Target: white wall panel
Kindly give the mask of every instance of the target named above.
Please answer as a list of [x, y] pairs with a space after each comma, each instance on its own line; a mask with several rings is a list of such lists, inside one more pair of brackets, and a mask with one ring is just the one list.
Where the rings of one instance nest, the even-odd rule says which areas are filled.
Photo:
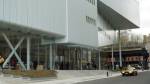
[[[51, 32], [57, 34], [64, 36], [68, 39], [63, 38], [66, 40], [59, 39], [59, 41], [61, 40], [64, 42], [72, 43], [77, 44], [86, 45], [94, 47], [98, 47], [98, 38], [99, 40], [99, 46], [107, 45], [112, 43], [115, 33], [112, 29], [111, 25], [103, 18], [97, 12], [97, 0], [94, 1], [96, 1], [95, 5], [94, 5], [87, 1], [89, 0], [0, 0], [0, 21], [4, 21], [14, 23], [18, 25], [22, 25], [37, 30], [39, 30], [51, 33]], [[121, 1], [115, 0], [101, 0], [111, 7], [126, 17], [137, 24], [139, 23], [135, 21], [139, 18], [132, 17], [134, 16], [132, 15], [138, 16], [137, 12], [138, 8], [136, 7], [135, 8], [137, 10], [132, 10], [135, 9], [130, 6], [132, 5], [135, 6], [138, 4], [134, 3], [129, 4], [125, 1], [118, 3]], [[86, 16], [90, 17], [96, 20], [96, 25], [90, 24], [86, 21]], [[99, 32], [99, 38], [98, 35], [98, 28], [96, 27], [100, 27], [105, 31]], [[129, 10], [125, 9], [125, 7], [129, 9], [131, 7], [131, 9]], [[131, 16], [129, 14], [133, 13]], [[117, 6], [115, 2], [117, 2]], [[107, 35], [104, 34], [107, 33]], [[107, 37], [110, 36], [110, 38]], [[66, 1], [67, 1], [67, 5], [66, 2]], [[122, 3], [124, 2], [125, 4]]]
[[36, 29], [48, 32], [52, 32], [57, 34], [62, 35], [64, 36], [66, 33], [66, 7], [66, 0], [0, 0], [1, 3], [0, 8], [0, 20], [3, 21], [9, 22], [20, 25], [26, 26], [30, 28]]
[[0, 20], [4, 19], [3, 18], [3, 0], [0, 0]]
[[68, 11], [69, 11], [68, 15], [69, 19], [68, 19], [69, 21], [68, 30], [69, 28], [68, 33], [68, 41], [72, 43], [74, 43], [86, 45], [97, 47], [98, 45], [98, 33], [97, 26], [95, 25], [90, 24], [86, 22], [86, 16], [88, 16], [96, 20], [97, 14], [97, 6], [95, 5], [93, 5], [86, 0], [68, 0]]

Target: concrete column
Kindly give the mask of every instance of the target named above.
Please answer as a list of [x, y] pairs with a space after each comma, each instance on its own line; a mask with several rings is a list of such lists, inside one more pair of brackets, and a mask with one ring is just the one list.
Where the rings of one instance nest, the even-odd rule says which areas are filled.
[[27, 37], [27, 70], [30, 70], [30, 63], [31, 59], [30, 61], [31, 56], [30, 58], [31, 45], [31, 41], [30, 37]]
[[50, 43], [49, 50], [49, 67], [51, 71], [53, 68], [53, 59], [52, 61], [53, 57], [53, 49], [51, 44]]
[[112, 62], [112, 70], [114, 70], [114, 49], [112, 44], [112, 58], [111, 56]]
[[118, 36], [119, 48], [119, 57], [120, 67], [122, 67], [122, 56], [121, 45], [121, 41], [120, 37], [121, 39], [120, 34], [120, 30], [118, 30], [119, 32], [118, 31]]

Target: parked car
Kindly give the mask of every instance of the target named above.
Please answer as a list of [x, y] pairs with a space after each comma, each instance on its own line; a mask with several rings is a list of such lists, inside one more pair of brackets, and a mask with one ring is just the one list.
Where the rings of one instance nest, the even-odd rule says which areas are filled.
[[138, 75], [138, 71], [133, 67], [132, 66], [128, 67], [124, 67], [121, 71], [122, 76], [132, 76], [130, 75], [134, 76]]
[[134, 64], [130, 66], [137, 68], [135, 69], [142, 69], [142, 66], [141, 66], [137, 64]]

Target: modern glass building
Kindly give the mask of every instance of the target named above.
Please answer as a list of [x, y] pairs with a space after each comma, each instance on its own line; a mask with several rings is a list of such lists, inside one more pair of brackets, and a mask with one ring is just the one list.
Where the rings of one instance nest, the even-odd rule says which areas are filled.
[[126, 0], [122, 1], [118, 0], [0, 0], [0, 43], [0, 51], [1, 55], [5, 58], [5, 63], [4, 61], [3, 67], [10, 67], [14, 61], [20, 65], [22, 69], [28, 70], [35, 69], [37, 65], [42, 65], [44, 69], [75, 69], [79, 70], [86, 69], [100, 69], [100, 57], [99, 50], [96, 48], [98, 47], [111, 44], [114, 42], [116, 35], [116, 30], [130, 29], [139, 27], [139, 3], [135, 0]]

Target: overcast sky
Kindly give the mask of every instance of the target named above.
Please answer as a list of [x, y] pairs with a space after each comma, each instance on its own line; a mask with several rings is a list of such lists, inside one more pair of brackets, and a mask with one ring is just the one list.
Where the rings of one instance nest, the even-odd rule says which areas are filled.
[[134, 30], [135, 32], [145, 34], [150, 34], [150, 0], [140, 0], [140, 21], [141, 19], [140, 26], [141, 28], [137, 30]]

